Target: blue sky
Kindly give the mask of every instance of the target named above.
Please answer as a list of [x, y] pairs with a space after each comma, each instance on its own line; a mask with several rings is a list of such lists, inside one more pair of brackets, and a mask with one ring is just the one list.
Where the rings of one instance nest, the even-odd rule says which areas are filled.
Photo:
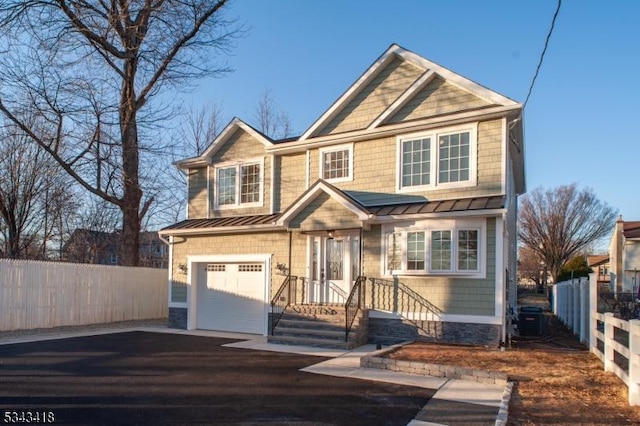
[[[236, 116], [250, 122], [259, 97], [267, 88], [280, 108], [287, 112], [297, 135], [302, 133], [343, 93], [390, 44], [395, 43], [519, 102], [524, 102], [557, 4], [556, 0], [490, 0], [484, 1], [440, 0], [356, 1], [236, 0], [228, 11], [249, 29], [225, 59], [234, 72], [221, 79], [204, 80], [184, 99], [195, 106], [218, 103], [227, 119]], [[619, 210], [625, 220], [640, 220], [640, 201], [636, 191], [640, 169], [640, 140], [634, 126], [639, 120], [640, 71], [640, 3], [632, 0], [612, 2], [589, 0], [564, 0], [541, 70], [525, 111], [526, 174], [528, 190], [540, 187], [547, 189], [575, 182], [581, 187], [592, 187], [599, 198]]]

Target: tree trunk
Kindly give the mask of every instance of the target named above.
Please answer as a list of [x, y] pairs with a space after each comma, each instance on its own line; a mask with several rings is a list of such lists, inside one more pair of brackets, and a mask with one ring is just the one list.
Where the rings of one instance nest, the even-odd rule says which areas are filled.
[[137, 59], [133, 57], [126, 61], [120, 104], [120, 124], [122, 143], [123, 197], [120, 208], [123, 215], [123, 231], [120, 246], [120, 261], [123, 266], [139, 266], [141, 219], [139, 213], [142, 194], [139, 183], [139, 147], [136, 116], [138, 108], [137, 104], [134, 84], [137, 64]]

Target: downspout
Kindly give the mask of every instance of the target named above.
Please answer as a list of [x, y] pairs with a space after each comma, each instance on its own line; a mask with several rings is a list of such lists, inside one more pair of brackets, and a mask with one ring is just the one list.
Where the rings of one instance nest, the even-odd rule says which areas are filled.
[[[363, 234], [364, 236], [363, 229], [362, 225], [359, 231], [360, 235], [359, 248], [359, 276], [362, 276], [364, 271], [363, 264], [364, 263], [363, 258], [363, 254], [364, 250], [363, 249], [364, 241]], [[361, 282], [362, 289], [361, 292], [361, 304], [366, 306], [366, 280]], [[361, 306], [362, 309], [365, 306]]]
[[276, 192], [274, 187], [275, 185], [275, 155], [270, 155], [271, 161], [270, 185], [270, 212], [271, 214], [275, 213], [275, 192]]

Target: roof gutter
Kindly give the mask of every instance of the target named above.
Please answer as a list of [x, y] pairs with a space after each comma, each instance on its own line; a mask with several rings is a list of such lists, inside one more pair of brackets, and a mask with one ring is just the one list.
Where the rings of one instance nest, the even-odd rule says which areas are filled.
[[416, 213], [393, 215], [375, 216], [368, 222], [371, 224], [383, 224], [393, 222], [409, 220], [434, 219], [441, 219], [444, 217], [475, 217], [500, 216], [508, 212], [504, 207], [499, 209], [477, 210], [467, 210], [454, 212], [450, 211], [427, 213]]
[[263, 231], [268, 232], [283, 231], [287, 229], [283, 227], [275, 225], [255, 225], [251, 226], [240, 226], [199, 228], [189, 229], [166, 229], [158, 232], [159, 236], [163, 235], [172, 236], [177, 236], [188, 235], [192, 236], [197, 235], [224, 234], [236, 234], [248, 231]]

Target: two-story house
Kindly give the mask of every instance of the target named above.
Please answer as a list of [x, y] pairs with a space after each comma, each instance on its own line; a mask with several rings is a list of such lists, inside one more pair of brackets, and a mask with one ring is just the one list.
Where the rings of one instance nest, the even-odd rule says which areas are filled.
[[391, 45], [300, 137], [273, 141], [241, 120], [233, 119], [202, 155], [176, 163], [188, 176], [188, 218], [159, 232], [170, 242], [170, 323], [175, 327], [270, 334], [283, 310], [305, 311], [305, 306], [341, 307], [346, 304], [346, 330], [353, 308], [362, 312], [369, 341], [388, 344], [414, 338], [473, 343], [497, 343], [506, 339], [508, 310], [516, 307], [516, 197], [525, 191], [522, 105], [399, 46]]
[[[79, 228], [74, 230], [69, 239], [62, 248], [61, 259], [66, 262], [113, 265], [122, 265], [121, 260], [118, 255], [120, 246], [122, 242], [122, 235], [121, 231], [107, 232]], [[168, 256], [166, 244], [161, 241], [157, 232], [145, 231], [140, 233], [140, 267], [168, 268]]]

